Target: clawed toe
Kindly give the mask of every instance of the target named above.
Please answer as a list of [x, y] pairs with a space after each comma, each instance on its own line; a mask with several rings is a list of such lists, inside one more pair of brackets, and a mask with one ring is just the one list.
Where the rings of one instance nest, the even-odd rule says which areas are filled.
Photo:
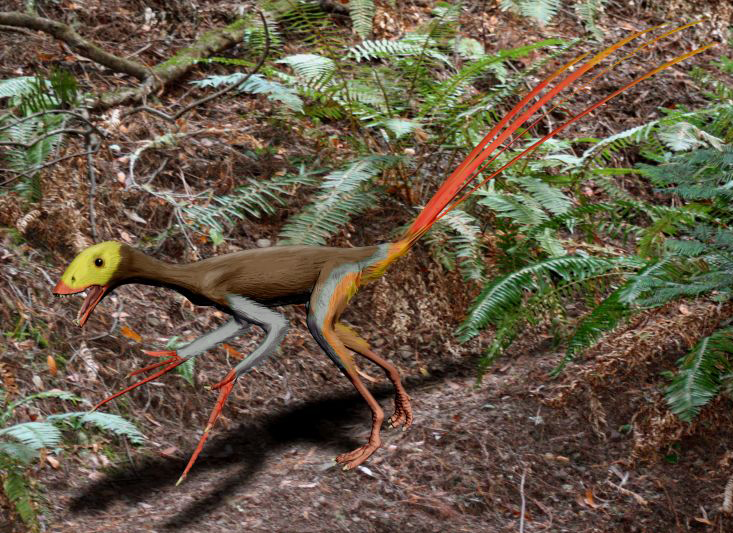
[[408, 429], [412, 423], [413, 419], [411, 406], [408, 397], [404, 396], [397, 396], [395, 400], [395, 411], [392, 417], [389, 418], [388, 422], [389, 428], [397, 428], [402, 426], [403, 431]]
[[350, 452], [342, 454], [336, 457], [336, 462], [342, 464], [344, 470], [350, 470], [360, 465], [368, 459], [380, 446], [379, 444], [366, 443], [365, 445]]

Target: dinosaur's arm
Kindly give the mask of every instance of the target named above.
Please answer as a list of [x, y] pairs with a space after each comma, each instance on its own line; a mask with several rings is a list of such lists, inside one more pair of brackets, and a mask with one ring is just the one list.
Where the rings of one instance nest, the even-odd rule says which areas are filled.
[[269, 357], [280, 344], [287, 333], [288, 323], [284, 316], [247, 298], [236, 295], [229, 295], [227, 299], [229, 306], [236, 318], [232, 321], [247, 325], [254, 324], [260, 326], [266, 333], [265, 339], [259, 347], [231, 370], [223, 381], [212, 387], [220, 389], [219, 397], [197, 446], [191, 457], [187, 466], [177, 484], [183, 480], [195, 462], [229, 395], [237, 378], [246, 373]]
[[241, 335], [250, 329], [250, 324], [241, 322], [233, 319], [222, 326], [208, 333], [203, 335], [184, 347], [177, 350], [177, 354], [182, 358], [189, 359], [210, 350], [218, 345]]
[[97, 409], [108, 402], [134, 389], [167, 373], [186, 361], [212, 348], [221, 343], [245, 333], [250, 328], [250, 324], [239, 322], [234, 318], [222, 326], [202, 336], [180, 349], [175, 350], [152, 352], [144, 352], [149, 355], [155, 357], [165, 358], [158, 362], [135, 371], [129, 375], [133, 376], [162, 367], [162, 369], [107, 398], [97, 404], [92, 410]]
[[235, 379], [246, 373], [269, 357], [281, 343], [287, 333], [288, 327], [287, 319], [282, 315], [247, 298], [236, 295], [229, 295], [228, 302], [236, 320], [242, 323], [254, 324], [262, 328], [267, 335], [261, 345], [234, 368], [232, 372], [236, 374]]

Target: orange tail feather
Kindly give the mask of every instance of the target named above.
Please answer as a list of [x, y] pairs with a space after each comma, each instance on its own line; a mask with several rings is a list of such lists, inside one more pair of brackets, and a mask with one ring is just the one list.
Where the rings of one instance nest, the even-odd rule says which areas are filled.
[[[664, 26], [660, 25], [649, 29], [637, 32], [603, 50], [584, 63], [542, 96], [509, 125], [509, 122], [524, 109], [527, 104], [561, 74], [585, 58], [587, 54], [575, 58], [550, 75], [525, 96], [485, 137], [472, 151], [469, 155], [451, 174], [428, 203], [401, 239], [410, 245], [418, 239], [438, 220], [465, 199], [483, 184], [549, 139], [582, 117], [591, 112], [630, 87], [670, 66], [709, 48], [712, 44], [695, 50], [668, 62], [640, 77], [570, 119], [524, 151], [457, 200], [461, 193], [467, 189], [475, 178], [481, 172], [518, 138], [511, 140], [509, 144], [488, 161], [487, 160], [505, 140], [513, 134], [533, 115], [560, 92], [570, 86], [601, 61], [620, 48], [638, 37]], [[671, 34], [689, 27], [702, 21], [696, 21], [670, 30], [659, 36], [645, 42], [632, 52], [593, 78], [591, 82], [611, 68], [643, 48]]]

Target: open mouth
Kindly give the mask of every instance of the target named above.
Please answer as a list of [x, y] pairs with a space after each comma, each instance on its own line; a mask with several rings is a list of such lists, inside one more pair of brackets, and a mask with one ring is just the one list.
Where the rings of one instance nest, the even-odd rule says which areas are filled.
[[76, 322], [80, 327], [84, 325], [91, 313], [104, 296], [108, 290], [108, 286], [93, 285], [83, 288], [77, 289], [73, 289], [69, 287], [61, 281], [60, 281], [53, 290], [54, 294], [59, 295], [69, 295], [81, 293], [86, 291], [86, 296], [77, 316]]

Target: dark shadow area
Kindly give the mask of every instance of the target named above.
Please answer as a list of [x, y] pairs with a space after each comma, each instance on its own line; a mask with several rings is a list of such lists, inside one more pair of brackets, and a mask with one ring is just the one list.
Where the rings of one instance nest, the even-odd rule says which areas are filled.
[[[234, 464], [242, 465], [238, 471], [217, 482], [215, 486], [160, 526], [166, 529], [175, 530], [203, 519], [220, 505], [231, 492], [248, 484], [271, 456], [278, 454], [280, 450], [298, 443], [306, 443], [331, 448], [340, 453], [354, 449], [363, 444], [347, 434], [355, 418], [363, 418], [368, 428], [368, 408], [360, 396], [354, 393], [316, 399], [280, 412], [263, 415], [210, 441], [189, 476], [189, 482], [204, 471], [217, 469]], [[119, 499], [133, 504], [149, 500], [157, 490], [173, 489], [175, 483], [185, 467], [186, 461], [151, 457], [134, 467], [128, 465], [91, 484], [72, 500], [71, 509], [72, 513], [91, 513], [103, 511]], [[475, 376], [475, 361], [471, 360], [461, 365], [452, 365], [432, 370], [429, 376], [403, 379], [405, 386], [414, 394], [420, 389], [451, 377]], [[392, 398], [393, 392], [391, 385], [370, 389], [378, 400]]]

